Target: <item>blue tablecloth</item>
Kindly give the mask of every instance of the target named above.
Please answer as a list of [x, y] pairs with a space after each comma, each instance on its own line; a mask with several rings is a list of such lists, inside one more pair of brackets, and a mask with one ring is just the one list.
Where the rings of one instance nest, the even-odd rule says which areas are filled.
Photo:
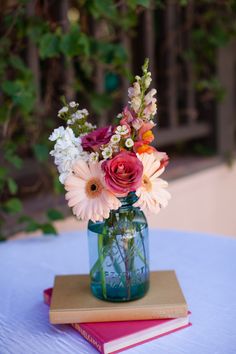
[[[194, 326], [125, 351], [125, 353], [134, 354], [144, 353], [163, 354], [236, 354], [236, 239], [224, 237], [180, 232], [153, 230], [150, 234], [151, 270], [175, 269], [192, 314], [191, 319]], [[88, 254], [86, 234], [73, 232], [56, 237], [45, 237], [7, 242], [0, 244], [0, 354], [69, 354], [76, 353], [83, 354], [92, 353], [97, 354], [96, 350], [68, 325], [54, 326], [48, 323], [48, 307], [42, 302], [42, 290], [51, 287], [56, 274], [88, 273]]]

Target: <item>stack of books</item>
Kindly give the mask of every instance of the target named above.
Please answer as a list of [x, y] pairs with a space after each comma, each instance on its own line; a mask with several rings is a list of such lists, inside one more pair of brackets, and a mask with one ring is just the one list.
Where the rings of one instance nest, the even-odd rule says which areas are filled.
[[76, 275], [56, 276], [55, 279], [54, 287], [44, 291], [44, 300], [46, 304], [50, 305], [49, 317], [52, 324], [70, 324], [76, 330], [100, 352], [104, 354], [115, 353], [159, 337], [190, 326], [188, 309], [187, 304], [182, 292], [174, 271], [159, 271], [157, 272], [151, 272], [150, 288], [146, 296], [141, 299], [135, 301], [123, 303], [113, 303], [100, 300], [94, 297], [89, 290], [89, 275]]

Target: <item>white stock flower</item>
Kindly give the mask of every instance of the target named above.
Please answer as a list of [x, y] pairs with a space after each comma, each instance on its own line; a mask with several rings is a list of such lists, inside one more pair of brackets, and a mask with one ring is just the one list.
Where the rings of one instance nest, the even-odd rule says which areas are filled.
[[58, 117], [59, 117], [64, 113], [68, 112], [68, 107], [66, 106], [62, 107], [58, 112]]
[[49, 137], [49, 140], [52, 141], [56, 141], [56, 140], [64, 135], [64, 130], [65, 130], [63, 126], [59, 126], [61, 127], [56, 128]]
[[65, 172], [67, 173], [61, 173], [59, 176], [59, 180], [61, 184], [64, 184], [67, 177], [68, 177], [69, 173]]
[[81, 112], [84, 116], [87, 116], [89, 113], [87, 109], [82, 109]]
[[125, 142], [125, 146], [128, 148], [132, 147], [134, 145], [134, 141], [130, 138], [128, 138]]
[[71, 120], [70, 118], [67, 122], [68, 125], [73, 124], [77, 121], [82, 119], [88, 116], [89, 113], [88, 113], [87, 109], [81, 109], [83, 110], [78, 110], [74, 113], [71, 116]]
[[82, 119], [84, 115], [80, 112], [82, 111], [77, 111], [71, 115], [72, 120], [74, 123], [77, 119], [78, 120]]
[[77, 159], [79, 158], [87, 161], [89, 154], [83, 151], [81, 144], [81, 140], [79, 137], [75, 137], [74, 133], [72, 129], [68, 127], [65, 130], [64, 127], [59, 127], [50, 137], [52, 141], [56, 141], [54, 148], [49, 154], [54, 157], [54, 163], [56, 164], [59, 174], [60, 174], [59, 179], [62, 184], [68, 175], [71, 171], [72, 166]]
[[129, 130], [126, 125], [119, 125], [118, 127], [117, 125], [116, 132], [115, 130], [116, 134], [121, 135], [127, 135], [129, 132]]
[[71, 101], [69, 104], [69, 105], [71, 108], [75, 108], [76, 107], [80, 105], [75, 102], [76, 101]]
[[110, 142], [113, 144], [115, 144], [119, 142], [121, 137], [120, 136], [119, 134], [115, 134], [111, 137]]
[[96, 129], [96, 125], [94, 125], [89, 122], [85, 122], [84, 125], [88, 128], [92, 130], [92, 129]]

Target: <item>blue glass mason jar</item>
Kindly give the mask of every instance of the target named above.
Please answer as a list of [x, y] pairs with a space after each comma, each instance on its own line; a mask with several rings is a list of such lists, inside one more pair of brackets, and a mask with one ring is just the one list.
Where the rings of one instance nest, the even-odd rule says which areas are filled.
[[123, 302], [138, 299], [144, 296], [148, 290], [149, 286], [149, 261], [148, 228], [147, 221], [144, 214], [140, 209], [133, 206], [137, 198], [133, 192], [126, 197], [120, 199], [122, 206], [117, 210], [112, 210], [108, 218], [101, 222], [93, 222], [90, 220], [88, 224], [88, 237], [89, 247], [91, 291], [95, 297], [104, 300], [116, 302]]

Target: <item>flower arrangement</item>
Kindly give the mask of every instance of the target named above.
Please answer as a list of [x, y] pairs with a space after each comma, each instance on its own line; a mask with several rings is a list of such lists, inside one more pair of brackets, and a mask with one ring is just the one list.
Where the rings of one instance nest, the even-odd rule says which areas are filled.
[[159, 177], [164, 171], [168, 163], [168, 157], [166, 153], [157, 151], [151, 144], [154, 139], [153, 129], [156, 125], [154, 120], [157, 110], [155, 89], [148, 90], [152, 81], [151, 74], [148, 70], [148, 60], [146, 60], [142, 68], [143, 74], [135, 77], [135, 81], [128, 91], [128, 104], [116, 118], [116, 124], [98, 128], [87, 121], [88, 115], [87, 109], [79, 109], [79, 104], [75, 102], [64, 103], [64, 107], [58, 112], [58, 116], [66, 122], [66, 128], [62, 126], [54, 130], [49, 139], [55, 143], [54, 148], [50, 153], [53, 157], [59, 173], [59, 180], [65, 186], [67, 203], [72, 209], [77, 218], [84, 220], [100, 221], [109, 217], [110, 211], [118, 209], [121, 205], [120, 198], [126, 196], [133, 191], [138, 198], [134, 205], [144, 211], [158, 213], [161, 207], [166, 207], [171, 194], [166, 190], [168, 183]]

